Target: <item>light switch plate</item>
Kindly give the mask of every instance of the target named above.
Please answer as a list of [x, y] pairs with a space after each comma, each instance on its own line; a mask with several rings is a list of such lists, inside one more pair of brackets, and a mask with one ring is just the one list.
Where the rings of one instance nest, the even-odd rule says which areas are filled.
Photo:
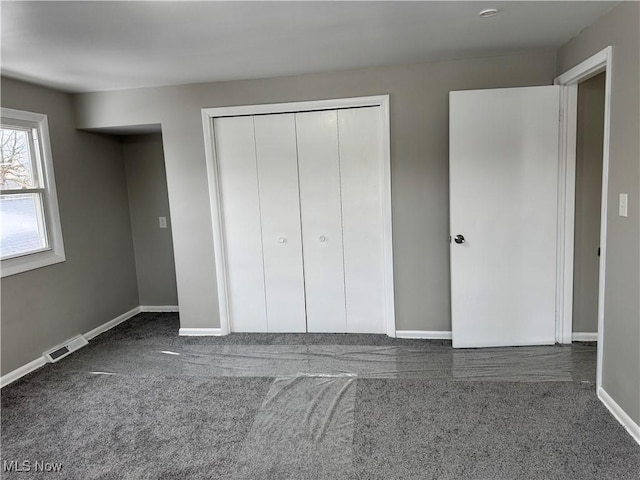
[[628, 215], [628, 194], [624, 193], [620, 193], [622, 194], [619, 194], [619, 216], [622, 217], [627, 217]]
[[165, 229], [163, 228], [167, 228], [167, 221], [166, 217], [159, 217], [159, 227]]

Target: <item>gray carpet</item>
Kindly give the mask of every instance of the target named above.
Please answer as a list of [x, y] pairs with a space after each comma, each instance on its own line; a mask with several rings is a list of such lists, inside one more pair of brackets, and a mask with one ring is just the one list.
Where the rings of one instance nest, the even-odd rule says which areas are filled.
[[640, 471], [640, 449], [597, 400], [590, 385], [571, 383], [544, 383], [424, 382], [412, 380], [358, 380], [354, 443], [356, 478], [421, 480], [478, 479], [510, 480], [515, 479], [638, 479]]
[[[595, 353], [594, 345], [453, 351], [448, 342], [392, 339], [376, 335], [283, 335], [235, 334], [225, 337], [178, 337], [177, 314], [142, 314], [94, 339], [90, 345], [57, 363], [47, 366], [2, 389], [1, 458], [3, 462], [31, 460], [31, 472], [4, 472], [1, 478], [307, 480], [392, 479], [640, 479], [640, 448], [601, 404], [594, 393]], [[61, 473], [33, 472], [36, 461], [62, 463]]]

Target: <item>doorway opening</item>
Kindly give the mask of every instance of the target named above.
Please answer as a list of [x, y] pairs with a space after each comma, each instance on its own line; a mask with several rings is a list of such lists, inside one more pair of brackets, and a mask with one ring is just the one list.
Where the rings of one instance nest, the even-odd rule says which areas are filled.
[[143, 131], [127, 130], [122, 137], [123, 159], [128, 196], [132, 238], [137, 278], [139, 299], [142, 311], [159, 311], [174, 312], [178, 310], [178, 301], [171, 220], [162, 133], [159, 124]]
[[576, 146], [575, 189], [574, 247], [573, 286], [572, 342], [597, 342], [598, 320], [598, 297], [601, 215], [603, 151], [604, 136], [605, 72], [578, 83]]
[[[566, 344], [574, 340], [574, 333], [590, 333], [589, 338], [593, 338], [593, 332], [579, 332], [573, 329], [575, 312], [575, 329], [594, 321], [583, 314], [584, 309], [597, 308], [596, 342], [597, 348], [596, 389], [600, 397], [603, 363], [603, 345], [605, 285], [608, 180], [609, 162], [612, 47], [607, 47], [556, 78], [554, 83], [561, 86], [561, 115], [558, 223], [558, 253], [556, 342]], [[594, 242], [592, 233], [585, 236], [584, 229], [593, 232], [595, 217], [598, 221], [599, 242], [596, 247], [597, 269], [591, 264], [590, 273], [584, 274], [585, 263], [589, 264], [588, 252], [589, 242]], [[585, 294], [593, 296], [593, 291], [583, 284], [591, 285], [597, 277], [597, 302], [593, 298], [585, 299]], [[600, 194], [599, 216], [595, 215], [594, 198], [596, 192]], [[591, 162], [600, 167], [599, 189], [593, 185], [599, 180]], [[590, 130], [598, 128], [601, 134], [589, 138]], [[592, 190], [586, 193], [585, 181]], [[594, 156], [586, 161], [584, 155]], [[574, 296], [574, 287], [579, 290]], [[576, 335], [575, 340], [580, 340], [580, 335]], [[574, 306], [574, 300], [581, 303]]]

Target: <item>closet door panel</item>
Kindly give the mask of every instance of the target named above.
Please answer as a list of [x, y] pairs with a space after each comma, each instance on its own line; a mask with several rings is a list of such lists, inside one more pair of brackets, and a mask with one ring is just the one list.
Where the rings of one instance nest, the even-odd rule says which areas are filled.
[[296, 114], [300, 194], [307, 318], [308, 332], [346, 333], [346, 321], [343, 259], [340, 172], [338, 149], [338, 136], [337, 111], [328, 111], [300, 113]]
[[226, 259], [229, 307], [232, 331], [249, 332], [267, 332], [267, 327], [259, 196], [253, 122], [252, 117], [230, 117], [214, 119], [215, 141], [218, 167]]
[[380, 168], [382, 160], [382, 124], [379, 106], [338, 110], [340, 166], [341, 174], [343, 229], [347, 326], [347, 332], [358, 332], [385, 333], [384, 314], [385, 310], [384, 297], [383, 228]]
[[264, 276], [267, 312], [267, 332], [306, 332], [306, 326], [299, 197], [295, 123], [294, 113], [254, 116], [256, 147], [264, 261]]

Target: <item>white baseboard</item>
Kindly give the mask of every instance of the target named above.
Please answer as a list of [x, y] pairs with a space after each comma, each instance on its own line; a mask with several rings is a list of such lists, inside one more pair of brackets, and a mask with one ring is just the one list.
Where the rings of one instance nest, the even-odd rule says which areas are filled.
[[44, 357], [41, 356], [23, 366], [16, 369], [0, 377], [0, 388], [1, 388], [15, 381], [33, 371], [43, 366], [47, 363]]
[[179, 336], [220, 336], [224, 335], [221, 328], [179, 328]]
[[127, 312], [99, 326], [84, 334], [85, 337], [88, 341], [103, 333], [107, 331], [121, 323], [131, 318], [137, 314], [141, 312], [140, 307], [135, 307]]
[[618, 421], [619, 423], [623, 425], [629, 434], [633, 437], [636, 442], [640, 445], [640, 426], [633, 421], [629, 416], [609, 395], [602, 387], [599, 387], [598, 392], [598, 397]]
[[598, 336], [598, 332], [573, 332], [572, 335], [572, 341], [577, 342], [597, 341]]
[[[0, 377], [0, 388], [1, 388], [15, 381], [40, 367], [45, 365], [47, 362], [43, 353], [43, 356], [37, 358], [23, 366], [16, 369]], [[88, 341], [136, 315], [141, 311], [140, 307], [135, 307], [129, 311], [99, 326], [84, 334], [84, 336]]]
[[399, 330], [395, 332], [397, 338], [403, 338], [426, 339], [437, 339], [452, 340], [452, 331], [433, 331], [411, 330]]
[[140, 306], [140, 311], [143, 312], [178, 312], [180, 308], [176, 305], [170, 305], [168, 306]]

